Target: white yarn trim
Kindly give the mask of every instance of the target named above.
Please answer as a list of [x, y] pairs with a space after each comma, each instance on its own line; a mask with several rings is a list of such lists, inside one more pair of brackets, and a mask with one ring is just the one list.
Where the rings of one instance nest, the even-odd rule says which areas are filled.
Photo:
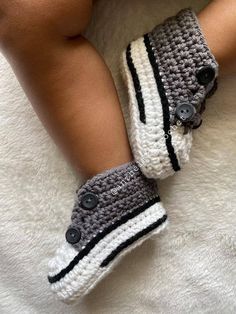
[[49, 270], [49, 276], [52, 277], [59, 273], [60, 273], [61, 270], [65, 269], [68, 265], [75, 257], [78, 253], [78, 252], [72, 245], [67, 242], [66, 242], [58, 249], [57, 249], [55, 257], [50, 260], [48, 264]]
[[[165, 210], [160, 202], [148, 208], [148, 209], [111, 232], [98, 243], [69, 273], [58, 282], [51, 284], [52, 291], [57, 294], [58, 298], [63, 301], [66, 302], [72, 301], [81, 297], [89, 292], [105, 275], [109, 273], [112, 268], [121, 258], [125, 254], [143, 242], [147, 238], [161, 231], [166, 226], [167, 222], [165, 222], [153, 231], [138, 240], [120, 253], [107, 267], [101, 268], [100, 265], [111, 253], [115, 249], [121, 244], [165, 215]], [[66, 261], [71, 262], [66, 258], [67, 254], [72, 257], [79, 253], [71, 249], [71, 246], [65, 245], [58, 251], [58, 255], [52, 260], [54, 260], [50, 265], [50, 275], [55, 273], [55, 269], [57, 271], [63, 269]]]
[[[156, 82], [151, 64], [150, 64], [143, 37], [131, 43], [131, 56], [140, 82], [145, 108], [146, 120], [146, 124], [141, 122], [139, 116], [139, 110], [134, 86], [132, 76], [128, 67], [126, 57], [126, 50], [122, 56], [122, 72], [125, 81], [128, 87], [129, 99], [130, 123], [130, 141], [136, 162], [138, 163], [142, 171], [147, 177], [157, 179], [163, 179], [175, 173], [168, 155], [165, 137], [170, 135], [164, 133], [163, 122], [163, 111], [160, 96], [157, 89]], [[172, 137], [172, 145], [175, 151], [180, 167], [189, 160], [189, 155], [192, 143], [192, 136], [191, 132], [185, 135], [183, 133], [183, 127], [173, 127], [170, 132]]]

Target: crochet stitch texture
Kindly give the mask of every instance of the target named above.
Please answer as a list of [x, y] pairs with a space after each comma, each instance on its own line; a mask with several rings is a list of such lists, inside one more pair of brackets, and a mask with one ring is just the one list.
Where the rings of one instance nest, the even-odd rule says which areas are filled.
[[[126, 166], [98, 176], [88, 181], [85, 185], [80, 188], [72, 215], [72, 223], [69, 228], [80, 226], [82, 236], [78, 244], [74, 244], [75, 249], [79, 250], [91, 241], [94, 235], [107, 228], [111, 224], [121, 219], [123, 215], [128, 213], [130, 209], [136, 208], [137, 206], [141, 206], [149, 200], [153, 200], [157, 195], [157, 187], [155, 181], [145, 178], [136, 164], [132, 163]], [[96, 207], [90, 210], [84, 209], [81, 204], [84, 195], [91, 192], [99, 196], [99, 201]]]
[[174, 17], [168, 18], [163, 24], [156, 26], [154, 30], [129, 44], [122, 57], [122, 71], [128, 90], [131, 127], [130, 128], [130, 140], [135, 159], [143, 172], [148, 178], [163, 179], [177, 172], [188, 161], [192, 143], [192, 129], [201, 126], [201, 115], [205, 108], [205, 99], [216, 91], [216, 80], [218, 73], [218, 64], [209, 49], [202, 33], [194, 12], [190, 9], [184, 9]]
[[72, 301], [80, 298], [91, 290], [112, 268], [119, 260], [122, 256], [151, 236], [161, 231], [167, 225], [167, 216], [158, 196], [156, 182], [145, 177], [136, 163], [132, 162], [98, 175], [85, 183], [77, 192], [76, 200], [71, 219], [72, 221], [66, 233], [66, 242], [57, 251], [56, 256], [49, 262], [49, 275], [48, 279], [51, 285], [52, 291], [62, 300], [66, 302]]
[[180, 104], [184, 102], [190, 103], [195, 106], [198, 113], [200, 113], [206, 97], [215, 85], [215, 79], [211, 81], [209, 85], [205, 86], [198, 83], [197, 75], [198, 71], [204, 67], [208, 66], [215, 70], [215, 77], [217, 76], [218, 70], [218, 65], [214, 57], [208, 47], [205, 39], [200, 29], [196, 15], [191, 9], [186, 9], [179, 12], [176, 17], [169, 18], [163, 24], [156, 27], [148, 35], [155, 57], [158, 61], [160, 74], [168, 100], [170, 113], [171, 122], [175, 120], [175, 108]]

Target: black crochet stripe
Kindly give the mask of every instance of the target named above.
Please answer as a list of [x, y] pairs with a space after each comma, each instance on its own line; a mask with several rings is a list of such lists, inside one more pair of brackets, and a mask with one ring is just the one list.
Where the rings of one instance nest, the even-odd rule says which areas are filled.
[[112, 252], [101, 264], [100, 267], [106, 267], [119, 253], [131, 245], [139, 239], [152, 231], [156, 228], [163, 224], [167, 219], [167, 215], [164, 215], [163, 217], [157, 220], [157, 221], [150, 225], [146, 228], [139, 232], [135, 235], [131, 237], [127, 240], [122, 243], [114, 250]]
[[159, 197], [155, 197], [155, 198], [149, 201], [142, 206], [137, 208], [132, 212], [125, 215], [118, 221], [111, 225], [105, 229], [90, 241], [86, 246], [86, 247], [79, 252], [66, 268], [62, 269], [57, 275], [53, 276], [48, 276], [48, 280], [51, 284], [56, 282], [60, 280], [68, 274], [79, 262], [81, 260], [94, 248], [96, 244], [100, 241], [108, 234], [129, 220], [135, 217], [146, 210], [148, 208], [156, 203], [160, 202], [160, 198]]
[[166, 137], [166, 145], [170, 160], [174, 171], [178, 171], [181, 169], [179, 165], [178, 160], [173, 147], [172, 144], [172, 138], [170, 132], [170, 122], [169, 103], [165, 93], [165, 89], [162, 82], [159, 72], [159, 67], [151, 46], [148, 34], [147, 34], [145, 35], [144, 36], [144, 41], [148, 55], [150, 63], [152, 67], [157, 87], [161, 100], [163, 112], [163, 117], [164, 131], [167, 136]]
[[129, 69], [132, 76], [134, 86], [136, 94], [136, 98], [138, 103], [139, 113], [139, 117], [141, 122], [145, 124], [146, 124], [146, 120], [145, 107], [142, 92], [142, 90], [138, 75], [137, 74], [136, 68], [135, 68], [131, 54], [131, 44], [128, 45], [126, 52], [126, 58]]

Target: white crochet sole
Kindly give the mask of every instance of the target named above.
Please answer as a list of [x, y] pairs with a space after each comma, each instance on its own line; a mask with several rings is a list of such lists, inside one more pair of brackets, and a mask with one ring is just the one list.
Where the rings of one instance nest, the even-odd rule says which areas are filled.
[[[163, 179], [173, 174], [177, 171], [173, 165], [174, 157], [177, 164], [180, 168], [189, 160], [189, 156], [192, 144], [192, 133], [184, 134], [183, 127], [171, 126], [169, 132], [165, 133], [163, 110], [161, 98], [158, 91], [157, 84], [154, 74], [153, 69], [148, 56], [147, 49], [143, 37], [131, 43], [129, 47], [130, 55], [129, 61], [127, 58], [127, 50], [122, 54], [122, 73], [128, 89], [129, 99], [130, 120], [131, 124], [130, 129], [130, 140], [134, 156], [142, 171], [147, 177], [157, 179]], [[137, 98], [141, 95], [145, 111], [145, 123], [140, 120], [140, 105]], [[134, 85], [135, 76], [139, 81], [140, 88]]]
[[[55, 283], [51, 284], [51, 289], [57, 296], [61, 300], [68, 303], [77, 299], [77, 300], [88, 293], [102, 278], [108, 274], [121, 258], [124, 255], [139, 245], [146, 239], [159, 232], [165, 228], [167, 221], [165, 211], [160, 202], [158, 202], [147, 209], [135, 217], [129, 220], [108, 234], [96, 244], [96, 246], [82, 259], [74, 266], [72, 270]], [[49, 263], [49, 276], [52, 277], [58, 274], [69, 265], [74, 258], [79, 254], [70, 244], [66, 243], [58, 250], [56, 255]], [[117, 251], [117, 255], [113, 253]]]

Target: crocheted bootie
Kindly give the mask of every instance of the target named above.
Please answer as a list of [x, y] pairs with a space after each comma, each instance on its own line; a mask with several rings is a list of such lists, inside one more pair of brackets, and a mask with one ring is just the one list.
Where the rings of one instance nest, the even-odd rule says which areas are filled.
[[143, 175], [136, 163], [132, 162], [111, 170], [105, 172], [96, 176], [83, 185], [78, 191], [75, 205], [72, 215], [72, 221], [66, 233], [66, 241], [62, 247], [58, 249], [56, 255], [49, 263], [50, 270], [48, 279], [51, 285], [53, 292], [57, 294], [58, 298], [66, 302], [79, 298], [86, 294], [106, 275], [122, 256], [140, 244], [146, 239], [162, 230], [167, 223], [167, 216], [158, 196], [156, 184], [154, 180], [148, 179]]
[[192, 142], [192, 129], [199, 127], [201, 123], [201, 115], [205, 108], [205, 99], [213, 94], [216, 89], [216, 79], [218, 72], [218, 64], [209, 49], [202, 33], [196, 16], [191, 9], [184, 9], [174, 17], [167, 19], [163, 24], [159, 25], [151, 32], [130, 44], [122, 57], [122, 71], [128, 88], [131, 125], [130, 134], [130, 140], [135, 159], [143, 172], [149, 178], [162, 179], [175, 173], [188, 161]]

